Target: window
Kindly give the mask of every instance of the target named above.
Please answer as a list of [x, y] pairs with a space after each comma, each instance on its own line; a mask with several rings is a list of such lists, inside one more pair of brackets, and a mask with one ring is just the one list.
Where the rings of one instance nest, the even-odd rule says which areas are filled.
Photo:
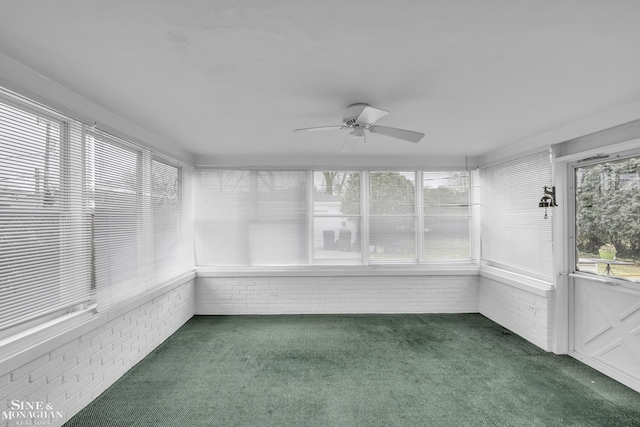
[[361, 242], [361, 176], [359, 172], [330, 171], [313, 171], [314, 182], [313, 197], [313, 246], [314, 262], [319, 263], [344, 264], [358, 264], [362, 263]]
[[552, 281], [553, 271], [552, 210], [548, 210], [546, 219], [544, 210], [538, 207], [544, 186], [551, 186], [551, 159], [548, 150], [530, 156], [488, 167], [482, 170], [482, 257], [483, 261], [490, 265], [541, 280]]
[[80, 163], [75, 164], [71, 161], [79, 157], [81, 150], [81, 139], [70, 124], [53, 117], [8, 103], [0, 103], [0, 253], [0, 330], [48, 316], [67, 312], [77, 305], [91, 300], [90, 272], [91, 262], [88, 244], [90, 216], [81, 179], [83, 171]]
[[248, 214], [251, 218], [250, 225], [250, 252], [252, 265], [299, 265], [307, 261], [307, 231], [305, 172], [295, 171], [253, 171], [249, 174], [250, 189], [254, 192], [257, 185], [257, 210]]
[[369, 237], [370, 259], [374, 262], [413, 261], [417, 260], [416, 241], [416, 184], [415, 172], [371, 172], [369, 186]]
[[88, 135], [87, 164], [93, 168], [92, 197], [94, 208], [92, 220], [93, 248], [95, 260], [95, 286], [98, 291], [98, 306], [110, 306], [123, 299], [129, 294], [142, 291], [138, 285], [138, 268], [142, 263], [145, 252], [144, 242], [141, 238], [143, 224], [142, 219], [141, 157], [141, 153], [130, 149], [105, 136], [97, 138]]
[[298, 265], [307, 263], [307, 223], [306, 172], [292, 171], [218, 170], [220, 171], [201, 171], [198, 175], [198, 195], [196, 199], [196, 249], [197, 263], [206, 265], [235, 266]]
[[182, 201], [181, 168], [154, 158], [151, 168], [151, 201], [153, 248], [154, 260], [153, 265], [154, 275], [159, 278], [170, 277], [174, 272], [174, 265], [179, 252], [180, 236], [182, 229]]
[[0, 337], [5, 337], [96, 303], [100, 311], [150, 290], [194, 267], [190, 210], [184, 208], [182, 188], [188, 188], [189, 169], [168, 159], [157, 157], [149, 150], [98, 130], [2, 89], [0, 96], [0, 301]]
[[379, 171], [349, 171], [323, 170], [307, 171], [202, 169], [197, 171], [195, 208], [196, 246], [196, 264], [218, 266], [279, 266], [413, 264], [420, 262], [446, 262], [467, 261], [471, 259], [471, 226], [469, 173], [465, 172]]
[[617, 161], [579, 167], [575, 168], [575, 178], [577, 246], [578, 259], [577, 270], [609, 276], [614, 276], [640, 282], [640, 218], [640, 159], [636, 157]]
[[471, 259], [471, 221], [469, 181], [469, 173], [465, 172], [423, 172], [424, 238], [424, 259], [428, 261], [434, 260]]
[[158, 286], [164, 281], [182, 273], [194, 265], [190, 229], [184, 226], [184, 213], [182, 192], [184, 168], [153, 157], [152, 153], [126, 141], [102, 132], [91, 132], [87, 134], [86, 165], [92, 176], [90, 182], [93, 206], [92, 229], [92, 242], [98, 309], [104, 309]]

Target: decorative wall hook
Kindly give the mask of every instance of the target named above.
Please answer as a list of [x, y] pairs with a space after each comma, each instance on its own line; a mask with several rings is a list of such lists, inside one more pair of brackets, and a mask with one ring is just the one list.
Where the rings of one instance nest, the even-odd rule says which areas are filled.
[[544, 194], [539, 203], [539, 207], [545, 208], [545, 213], [544, 218], [547, 219], [548, 217], [547, 212], [547, 208], [552, 207], [558, 206], [555, 199], [556, 196], [555, 191], [555, 186], [550, 187], [544, 186]]

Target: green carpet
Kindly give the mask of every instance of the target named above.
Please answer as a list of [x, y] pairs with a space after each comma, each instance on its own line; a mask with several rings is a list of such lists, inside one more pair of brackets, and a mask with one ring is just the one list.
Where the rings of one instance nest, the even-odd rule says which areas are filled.
[[425, 315], [302, 315], [280, 316], [199, 316], [192, 319], [87, 407], [67, 422], [66, 426], [226, 426], [569, 426], [640, 426], [640, 394], [626, 387], [567, 356], [557, 356], [543, 351], [479, 314], [429, 314]]

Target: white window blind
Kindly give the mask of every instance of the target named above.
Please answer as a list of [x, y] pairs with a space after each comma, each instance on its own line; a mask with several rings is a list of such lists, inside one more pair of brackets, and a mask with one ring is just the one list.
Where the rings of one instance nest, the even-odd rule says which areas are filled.
[[31, 105], [19, 105], [7, 100], [0, 103], [0, 331], [20, 324], [70, 310], [75, 306], [89, 301], [91, 297], [90, 211], [87, 201], [82, 164], [82, 136], [80, 127]]
[[89, 135], [87, 139], [87, 164], [93, 174], [92, 186], [94, 210], [92, 228], [95, 265], [95, 284], [98, 294], [98, 305], [102, 308], [110, 306], [122, 300], [145, 290], [145, 284], [139, 281], [151, 273], [144, 261], [145, 256], [144, 235], [142, 173], [142, 153], [134, 150], [105, 135], [97, 137]]
[[149, 151], [103, 132], [87, 135], [87, 167], [92, 173], [92, 191], [94, 211], [92, 226], [95, 274], [95, 284], [99, 309], [107, 308], [158, 286], [164, 281], [183, 273], [193, 267], [193, 236], [189, 223], [191, 219], [190, 212], [185, 210], [183, 186], [191, 177], [183, 172], [187, 169], [160, 159], [154, 159]]
[[135, 144], [96, 129], [0, 88], [0, 338], [65, 314], [97, 301], [99, 310], [103, 310], [163, 284], [193, 269], [193, 230], [190, 203], [192, 169]]
[[153, 228], [152, 232], [153, 240], [153, 270], [157, 281], [161, 281], [182, 273], [193, 265], [193, 241], [192, 224], [190, 212], [191, 173], [188, 167], [175, 165], [159, 159], [153, 159], [151, 169], [151, 207]]
[[196, 247], [196, 260], [198, 264], [226, 266], [253, 265], [298, 265], [307, 263], [307, 236], [306, 173], [299, 171], [280, 171], [198, 170], [195, 225]]
[[551, 281], [553, 272], [552, 209], [547, 209], [548, 219], [544, 218], [544, 209], [538, 207], [545, 186], [551, 186], [551, 163], [549, 151], [545, 151], [530, 156], [482, 169], [481, 212], [482, 259], [491, 265], [539, 279]]

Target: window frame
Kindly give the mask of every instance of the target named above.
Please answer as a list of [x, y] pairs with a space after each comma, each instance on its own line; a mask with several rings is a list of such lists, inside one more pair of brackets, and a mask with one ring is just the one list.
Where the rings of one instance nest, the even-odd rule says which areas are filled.
[[[611, 284], [629, 284], [640, 285], [640, 280], [633, 280], [611, 274], [599, 274], [597, 271], [597, 262], [595, 272], [584, 269], [580, 271], [579, 266], [581, 260], [578, 247], [578, 193], [577, 170], [581, 168], [588, 168], [609, 163], [619, 163], [635, 158], [640, 160], [640, 147], [638, 148], [629, 150], [600, 154], [592, 158], [573, 162], [568, 165], [569, 173], [569, 197], [571, 197], [570, 209], [568, 212], [569, 217], [575, 237], [568, 240], [572, 242], [569, 248], [571, 255], [569, 259], [571, 267], [570, 271], [576, 274]], [[588, 263], [589, 259], [582, 259]], [[609, 270], [613, 273], [615, 270]]]

